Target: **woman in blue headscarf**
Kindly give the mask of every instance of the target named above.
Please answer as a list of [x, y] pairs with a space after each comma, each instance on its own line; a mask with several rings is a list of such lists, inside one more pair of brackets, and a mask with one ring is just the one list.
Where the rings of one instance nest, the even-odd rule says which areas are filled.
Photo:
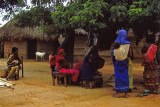
[[[115, 39], [115, 43], [119, 43], [120, 44], [120, 48], [123, 47], [124, 51], [122, 51], [125, 52], [123, 56], [122, 57], [124, 58], [118, 59], [117, 56], [114, 54], [117, 53], [117, 55], [123, 55], [121, 54], [122, 52], [118, 51], [116, 53], [116, 49], [113, 48], [115, 47], [112, 47], [112, 52], [111, 52], [114, 64], [115, 80], [115, 86], [116, 94], [113, 94], [113, 97], [119, 97], [118, 93], [120, 92], [124, 92], [125, 93], [124, 97], [126, 97], [126, 98], [130, 96], [126, 93], [129, 91], [129, 80], [128, 69], [129, 71], [128, 66], [128, 56], [131, 56], [130, 49], [130, 41], [127, 40], [127, 32], [125, 30], [121, 30], [118, 32], [118, 36], [116, 40]], [[119, 58], [122, 56], [118, 56]], [[126, 56], [125, 58], [123, 57]]]

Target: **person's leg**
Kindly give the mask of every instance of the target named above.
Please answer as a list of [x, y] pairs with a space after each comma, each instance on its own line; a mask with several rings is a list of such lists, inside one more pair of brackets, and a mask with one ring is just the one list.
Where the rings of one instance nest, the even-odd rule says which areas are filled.
[[116, 93], [112, 95], [112, 97], [119, 98], [120, 97], [118, 93], [118, 91], [116, 91]]
[[129, 97], [128, 93], [126, 91], [124, 97], [127, 98]]
[[11, 69], [7, 77], [7, 80], [15, 74], [16, 67], [11, 67]]
[[51, 69], [53, 73], [55, 70], [55, 66], [51, 65]]
[[17, 75], [19, 70], [19, 66], [15, 66], [15, 74]]

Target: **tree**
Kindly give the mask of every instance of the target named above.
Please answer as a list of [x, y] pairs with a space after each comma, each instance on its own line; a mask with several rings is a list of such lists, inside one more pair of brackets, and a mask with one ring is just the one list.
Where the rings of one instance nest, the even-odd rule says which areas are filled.
[[133, 29], [137, 36], [137, 41], [140, 37], [141, 39], [144, 35], [147, 36], [148, 32], [148, 30], [152, 31], [154, 34], [158, 31], [160, 31], [158, 25], [159, 24], [160, 24], [159, 22], [158, 24], [158, 19], [160, 16], [160, 1], [158, 0], [138, 0], [140, 1], [135, 1], [131, 6], [130, 4], [130, 9], [128, 10], [129, 22], [131, 28]]
[[106, 27], [105, 22], [104, 24], [103, 20], [99, 20], [99, 19], [104, 17], [103, 13], [102, 15], [102, 10], [105, 9], [107, 9], [107, 3], [106, 3], [101, 0], [89, 0], [85, 1], [81, 0], [82, 1], [77, 0], [76, 1], [67, 6], [57, 6], [57, 8], [55, 12], [52, 12], [52, 16], [53, 22], [55, 27], [54, 28], [55, 31], [59, 31], [56, 33], [63, 33], [66, 35], [66, 39], [65, 40], [62, 44], [60, 48], [66, 49], [65, 50], [67, 54], [67, 61], [72, 63], [73, 62], [73, 58], [74, 40], [75, 29], [80, 28], [85, 30], [88, 32], [92, 32], [96, 33], [99, 29]]
[[56, 28], [62, 31], [73, 29], [72, 30], [79, 28], [85, 29], [86, 31], [90, 31], [95, 32], [99, 29], [106, 27], [106, 25], [103, 20], [99, 20], [99, 19], [104, 17], [103, 13], [102, 15], [102, 10], [105, 9], [107, 10], [107, 6], [109, 5], [101, 0], [92, 0], [94, 1], [88, 0], [83, 2], [78, 0], [77, 0], [70, 5], [68, 6], [57, 6], [57, 10], [54, 12], [52, 12], [52, 17], [53, 21], [56, 26]]
[[14, 16], [14, 18], [17, 22], [18, 23], [14, 23], [18, 26], [23, 27], [30, 26], [28, 27], [40, 26], [44, 26], [50, 24], [54, 23], [53, 22], [51, 18], [51, 13], [47, 8], [39, 7], [35, 7], [33, 8], [29, 9], [31, 10], [24, 10], [22, 11], [18, 14]]

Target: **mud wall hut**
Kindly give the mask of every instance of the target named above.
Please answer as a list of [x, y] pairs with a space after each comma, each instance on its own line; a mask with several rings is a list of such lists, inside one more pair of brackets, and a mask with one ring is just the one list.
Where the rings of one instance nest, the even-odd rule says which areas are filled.
[[26, 27], [25, 28], [17, 27], [14, 25], [15, 21], [13, 20], [10, 21], [2, 27], [0, 29], [0, 41], [3, 41], [4, 45], [4, 58], [8, 58], [8, 56], [11, 51], [12, 47], [17, 47], [19, 50], [19, 56], [23, 56], [25, 60], [26, 59], [35, 59], [35, 52], [46, 52], [45, 58], [46, 60], [48, 59], [50, 54], [51, 54], [52, 50], [55, 50], [58, 46], [59, 45], [57, 35], [50, 35], [50, 36], [44, 33], [43, 32], [40, 27], [36, 27], [32, 28]]

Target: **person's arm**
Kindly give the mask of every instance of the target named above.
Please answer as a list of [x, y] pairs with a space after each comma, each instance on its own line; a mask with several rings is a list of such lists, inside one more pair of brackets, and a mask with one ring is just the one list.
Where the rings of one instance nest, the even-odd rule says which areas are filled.
[[130, 60], [134, 60], [134, 56], [133, 51], [131, 45], [129, 49], [129, 53], [128, 56], [132, 59]]
[[18, 65], [22, 63], [21, 59], [20, 59], [18, 55]]
[[13, 63], [13, 57], [14, 56], [10, 55], [7, 62], [7, 65], [12, 65]]
[[113, 46], [111, 50], [112, 61], [114, 64], [115, 61], [114, 50]]
[[55, 60], [55, 56], [53, 56], [52, 58], [51, 56], [50, 63], [54, 60]]

